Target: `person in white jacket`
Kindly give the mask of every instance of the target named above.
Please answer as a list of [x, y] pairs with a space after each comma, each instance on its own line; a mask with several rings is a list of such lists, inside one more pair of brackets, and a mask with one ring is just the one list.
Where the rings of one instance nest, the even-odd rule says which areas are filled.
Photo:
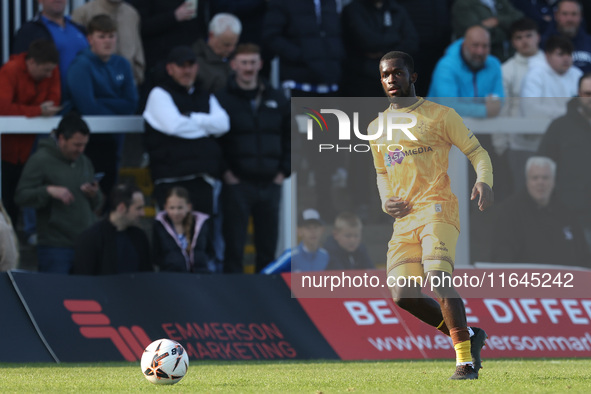
[[[528, 18], [522, 18], [511, 25], [511, 43], [517, 52], [513, 56], [503, 63], [501, 67], [503, 80], [503, 85], [506, 97], [520, 97], [521, 93], [522, 81], [529, 69], [538, 64], [544, 62], [544, 55], [543, 51], [539, 49], [540, 36], [538, 32], [536, 22]], [[519, 110], [514, 106], [509, 106], [507, 116], [515, 115]]]
[[161, 77], [159, 83], [150, 92], [143, 115], [145, 122], [145, 137], [146, 149], [149, 154], [151, 175], [155, 186], [153, 194], [159, 207], [164, 207], [168, 189], [174, 186], [181, 186], [187, 189], [191, 196], [191, 202], [194, 209], [212, 215], [217, 204], [216, 184], [221, 177], [224, 165], [221, 148], [216, 139], [227, 132], [230, 126], [229, 116], [219, 103], [215, 96], [203, 90], [196, 80], [198, 70], [197, 57], [191, 48], [186, 46], [177, 46], [171, 50], [166, 62], [166, 70]]
[[[515, 55], [501, 65], [504, 91], [506, 96], [506, 101], [503, 111], [503, 116], [521, 116], [520, 98], [523, 80], [528, 70], [545, 61], [543, 50], [539, 50], [540, 37], [536, 22], [528, 18], [521, 18], [510, 26], [511, 42], [516, 51]], [[539, 143], [540, 136], [533, 134], [505, 133], [498, 133], [491, 136], [493, 145], [497, 154], [506, 158], [509, 168], [514, 175], [512, 184], [515, 189], [521, 188], [525, 180], [521, 173], [526, 160], [534, 153]]]
[[[573, 59], [572, 55], [574, 48], [570, 40], [563, 36], [552, 36], [548, 40], [544, 49], [544, 61], [537, 63], [531, 67], [524, 77], [521, 88], [521, 106], [524, 116], [531, 118], [556, 118], [566, 113], [566, 104], [569, 99], [577, 94], [578, 81], [582, 74], [581, 70], [573, 66]], [[509, 156], [509, 163], [511, 167], [515, 188], [522, 188], [525, 183], [525, 174], [523, 170], [525, 163], [529, 157], [533, 156], [538, 147], [541, 140], [542, 134], [535, 134], [521, 140], [522, 149]]]
[[[583, 75], [581, 70], [573, 66], [573, 59], [572, 55], [574, 48], [570, 40], [563, 36], [552, 36], [547, 40], [544, 52], [546, 61], [536, 65], [527, 72], [524, 78], [520, 94], [524, 98], [569, 98], [576, 96], [579, 78]], [[525, 115], [530, 116], [534, 115], [554, 118], [566, 113], [566, 99], [564, 100], [522, 100]]]

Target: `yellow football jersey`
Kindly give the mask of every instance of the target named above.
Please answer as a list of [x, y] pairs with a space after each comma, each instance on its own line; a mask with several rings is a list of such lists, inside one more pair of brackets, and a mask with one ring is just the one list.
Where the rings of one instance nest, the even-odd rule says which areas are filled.
[[[460, 230], [458, 200], [451, 190], [449, 177], [447, 173], [449, 153], [452, 145], [457, 146], [469, 159], [477, 172], [477, 182], [484, 182], [492, 188], [493, 184], [492, 167], [488, 154], [481, 146], [475, 135], [465, 126], [461, 117], [451, 108], [419, 98], [416, 103], [408, 107], [395, 109], [391, 106], [383, 112], [382, 123], [382, 136], [371, 143], [372, 152], [377, 176], [377, 182], [383, 210], [385, 202], [390, 198], [396, 196], [411, 203], [412, 208], [409, 214], [403, 218], [397, 219], [394, 228], [394, 234], [402, 234], [432, 222], [443, 222], [451, 224]], [[394, 130], [389, 141], [386, 133], [388, 114], [397, 112], [412, 114], [416, 117], [416, 125], [407, 129], [418, 140], [413, 140], [401, 130]], [[374, 134], [380, 129], [380, 118], [376, 118], [368, 127], [368, 134]], [[397, 120], [393, 123], [401, 124], [404, 120]]]

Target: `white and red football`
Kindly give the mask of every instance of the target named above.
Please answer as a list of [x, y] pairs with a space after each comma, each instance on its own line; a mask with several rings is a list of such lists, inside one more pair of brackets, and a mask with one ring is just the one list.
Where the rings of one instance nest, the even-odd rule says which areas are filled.
[[182, 345], [175, 341], [168, 339], [159, 339], [147, 346], [141, 358], [141, 366], [142, 372], [146, 379], [154, 384], [163, 385], [175, 384], [183, 378], [187, 372], [189, 363], [188, 355]]

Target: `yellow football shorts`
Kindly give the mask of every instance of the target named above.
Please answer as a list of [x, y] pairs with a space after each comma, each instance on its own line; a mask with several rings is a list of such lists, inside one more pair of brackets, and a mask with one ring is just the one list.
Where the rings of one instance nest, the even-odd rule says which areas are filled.
[[388, 244], [387, 261], [387, 276], [398, 277], [422, 276], [424, 278], [426, 272], [437, 270], [452, 274], [454, 267], [456, 244], [460, 233], [455, 226], [447, 223], [436, 222], [427, 224], [404, 234], [394, 234]]

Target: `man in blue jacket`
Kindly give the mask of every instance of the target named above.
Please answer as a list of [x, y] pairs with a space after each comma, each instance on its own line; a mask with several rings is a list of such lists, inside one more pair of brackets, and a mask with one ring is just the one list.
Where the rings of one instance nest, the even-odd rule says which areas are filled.
[[[71, 64], [67, 76], [67, 87], [74, 107], [81, 115], [131, 115], [135, 113], [138, 101], [138, 96], [130, 63], [123, 56], [115, 55], [117, 38], [116, 25], [112, 18], [104, 14], [93, 17], [88, 25], [88, 39], [90, 47], [82, 51]], [[86, 153], [93, 163], [96, 171], [106, 173], [100, 183], [103, 192], [108, 195], [116, 182], [125, 134], [101, 134], [93, 136], [86, 149]]]
[[466, 31], [464, 38], [457, 40], [448, 47], [444, 56], [439, 60], [433, 74], [428, 96], [433, 98], [446, 97], [441, 103], [452, 107], [462, 116], [485, 118], [498, 115], [501, 105], [499, 98], [504, 97], [500, 60], [490, 55], [490, 33], [481, 26], [473, 26]]

